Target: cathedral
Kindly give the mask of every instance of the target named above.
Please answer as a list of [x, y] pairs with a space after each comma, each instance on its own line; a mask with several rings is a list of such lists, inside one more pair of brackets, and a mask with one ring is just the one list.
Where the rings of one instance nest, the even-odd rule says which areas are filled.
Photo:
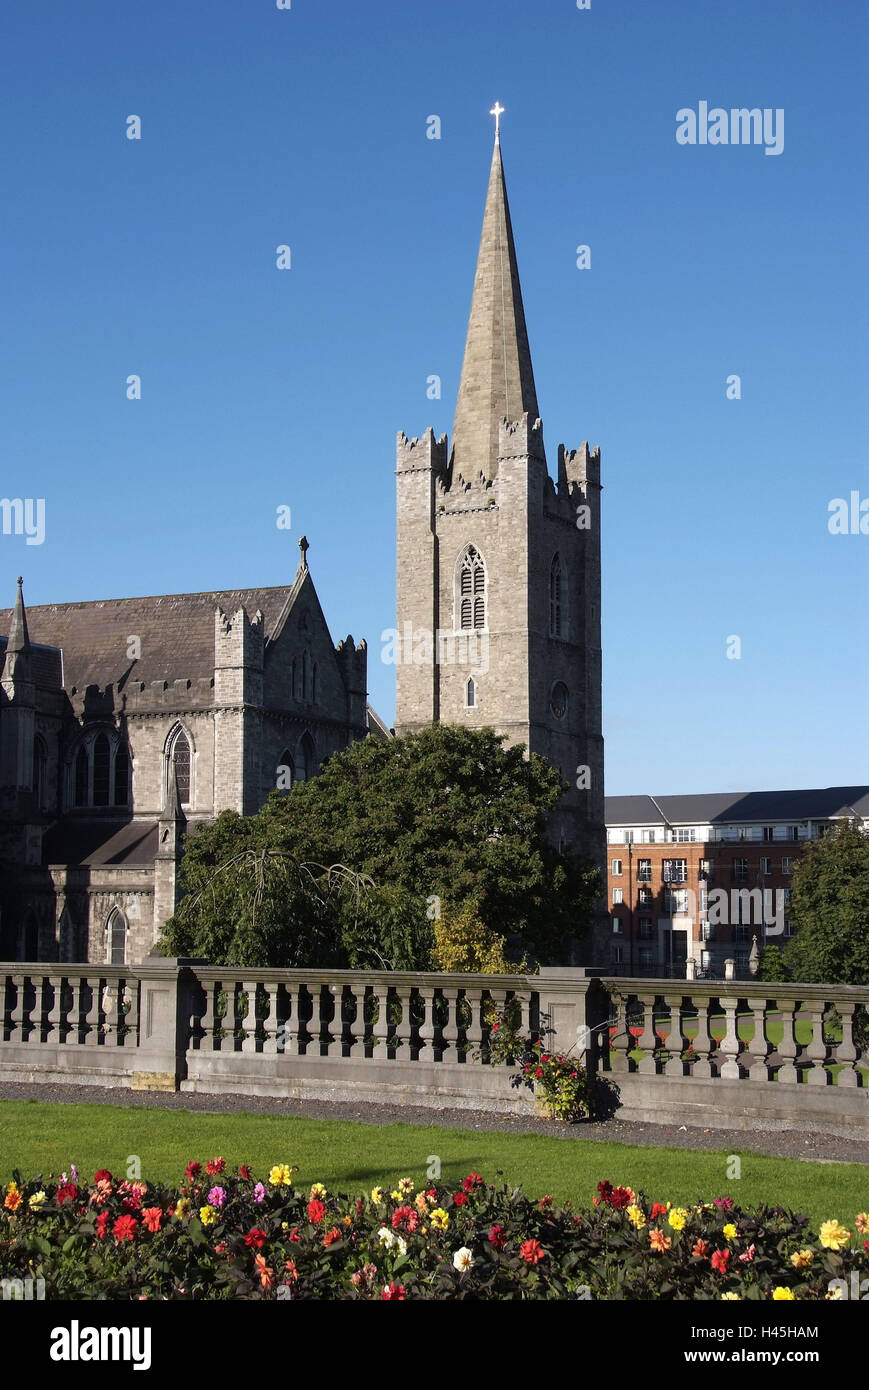
[[[393, 736], [367, 704], [367, 648], [350, 637], [334, 646], [314, 587], [303, 537], [297, 574], [291, 586], [25, 607], [21, 578], [13, 607], [0, 616], [0, 959], [134, 963], [146, 957], [176, 903], [182, 838], [226, 809], [253, 814], [272, 790], [312, 777], [330, 754], [361, 738]], [[603, 865], [605, 852], [600, 627], [600, 454], [597, 448], [559, 449], [556, 482], [547, 469], [502, 162], [496, 108], [496, 134], [452, 438], [397, 436], [397, 683], [396, 736], [439, 722], [489, 727], [551, 761], [569, 788], [551, 819], [552, 840]]]

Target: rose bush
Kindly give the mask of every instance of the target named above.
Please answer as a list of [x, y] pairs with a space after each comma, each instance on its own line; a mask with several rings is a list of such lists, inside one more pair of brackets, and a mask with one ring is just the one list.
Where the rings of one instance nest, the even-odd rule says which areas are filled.
[[626, 1187], [601, 1181], [592, 1208], [557, 1207], [548, 1195], [534, 1201], [520, 1189], [491, 1185], [474, 1172], [458, 1184], [430, 1183], [418, 1191], [410, 1178], [401, 1178], [390, 1193], [378, 1187], [365, 1196], [330, 1192], [321, 1182], [300, 1188], [292, 1165], [278, 1162], [261, 1180], [245, 1165], [231, 1172], [218, 1157], [203, 1166], [192, 1160], [178, 1186], [118, 1179], [103, 1168], [88, 1183], [76, 1171], [24, 1179], [18, 1171], [0, 1192], [0, 1278], [42, 1278], [47, 1299], [465, 1299], [533, 1299], [816, 1300], [840, 1296], [833, 1281], [869, 1273], [869, 1214], [862, 1212], [843, 1222], [833, 1215], [812, 1235], [805, 1218], [775, 1206], [743, 1211], [727, 1196], [685, 1207], [648, 1199]]

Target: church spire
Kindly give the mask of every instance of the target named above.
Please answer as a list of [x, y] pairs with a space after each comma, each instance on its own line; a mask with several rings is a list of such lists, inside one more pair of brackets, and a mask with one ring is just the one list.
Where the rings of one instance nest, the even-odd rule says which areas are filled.
[[527, 411], [532, 423], [539, 415], [501, 155], [499, 125], [502, 109], [496, 102], [496, 134], [452, 438], [451, 469], [469, 480], [481, 473], [492, 479], [497, 471], [499, 424], [505, 418], [517, 420]]
[[23, 579], [20, 575], [17, 580], [17, 594], [8, 635], [7, 646], [7, 655], [22, 653], [29, 649], [30, 645], [26, 614], [23, 598]]

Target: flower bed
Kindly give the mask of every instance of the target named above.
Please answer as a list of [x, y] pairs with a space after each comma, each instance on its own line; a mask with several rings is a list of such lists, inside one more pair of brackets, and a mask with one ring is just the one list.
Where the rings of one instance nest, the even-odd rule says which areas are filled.
[[261, 1177], [245, 1166], [230, 1173], [221, 1157], [203, 1166], [192, 1161], [177, 1188], [121, 1179], [102, 1169], [87, 1183], [73, 1167], [58, 1180], [12, 1176], [0, 1206], [0, 1278], [43, 1280], [47, 1299], [414, 1299], [587, 1298], [703, 1300], [814, 1300], [847, 1296], [851, 1285], [869, 1274], [869, 1215], [864, 1211], [843, 1224], [831, 1217], [812, 1235], [804, 1217], [773, 1207], [742, 1211], [729, 1196], [683, 1208], [601, 1182], [592, 1209], [556, 1208], [548, 1195], [534, 1201], [519, 1190], [489, 1185], [476, 1173], [457, 1184], [431, 1183], [418, 1192], [411, 1178], [402, 1178], [390, 1193], [377, 1188], [363, 1197], [330, 1192], [319, 1182], [301, 1189], [289, 1164], [278, 1164]]

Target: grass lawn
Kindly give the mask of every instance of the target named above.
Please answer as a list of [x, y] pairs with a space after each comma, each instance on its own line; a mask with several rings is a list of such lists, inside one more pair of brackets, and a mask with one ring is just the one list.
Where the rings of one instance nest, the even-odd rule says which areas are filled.
[[222, 1155], [231, 1166], [246, 1161], [261, 1178], [275, 1162], [299, 1164], [298, 1186], [323, 1181], [328, 1187], [360, 1193], [407, 1175], [423, 1186], [430, 1155], [439, 1155], [444, 1180], [459, 1180], [472, 1170], [495, 1182], [497, 1169], [503, 1169], [504, 1179], [535, 1197], [550, 1193], [558, 1200], [590, 1205], [600, 1179], [629, 1185], [653, 1199], [683, 1204], [729, 1194], [742, 1206], [775, 1202], [810, 1215], [815, 1230], [820, 1221], [836, 1216], [847, 1225], [858, 1211], [869, 1210], [869, 1166], [820, 1164], [743, 1154], [741, 1180], [726, 1178], [726, 1153], [643, 1147], [586, 1140], [400, 1124], [376, 1126], [339, 1121], [117, 1107], [113, 1105], [0, 1101], [0, 1180], [5, 1183], [16, 1166], [24, 1176], [61, 1171], [74, 1161], [89, 1179], [97, 1167], [107, 1167], [117, 1176], [125, 1176], [127, 1155], [139, 1155], [143, 1178], [179, 1180], [188, 1161]]

